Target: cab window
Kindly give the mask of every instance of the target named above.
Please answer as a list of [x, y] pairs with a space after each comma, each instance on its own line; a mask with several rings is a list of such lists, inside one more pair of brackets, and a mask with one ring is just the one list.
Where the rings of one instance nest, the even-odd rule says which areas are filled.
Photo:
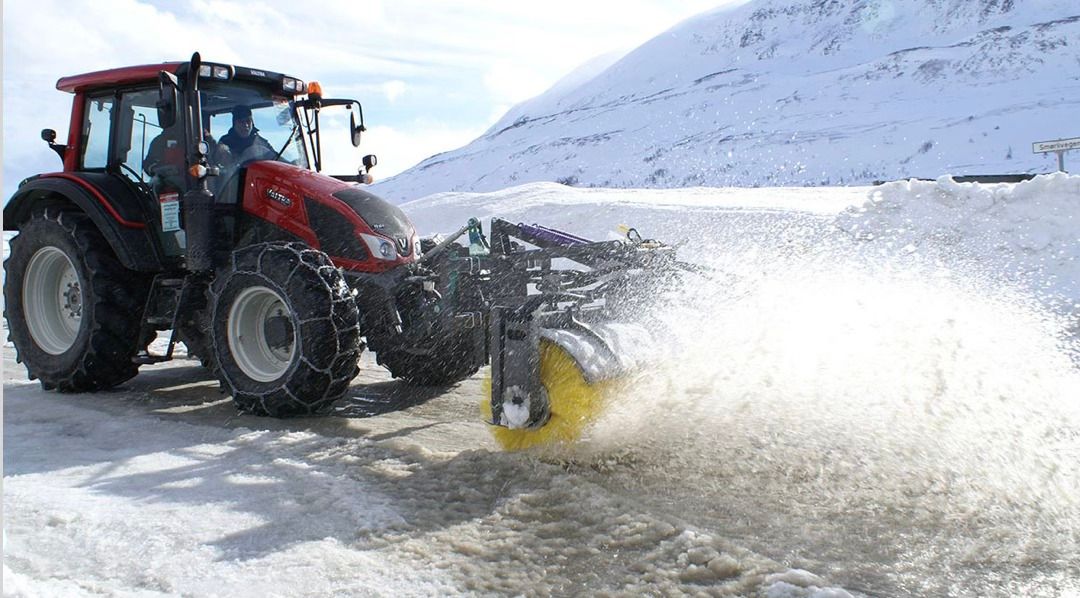
[[[232, 81], [227, 83], [208, 82], [200, 91], [204, 121], [203, 126], [216, 141], [228, 135], [232, 128], [232, 110], [240, 105], [250, 109], [256, 133], [273, 151], [247, 156], [257, 159], [275, 159], [306, 168], [308, 164], [303, 137], [293, 117], [292, 109], [287, 98], [274, 95], [264, 86], [250, 84], [243, 82]], [[233, 159], [240, 159], [244, 156], [232, 156]]]
[[83, 150], [81, 163], [84, 169], [92, 169], [105, 168], [107, 164], [111, 123], [114, 103], [114, 97], [110, 96], [93, 97], [87, 98], [82, 127]]
[[116, 163], [124, 165], [119, 170], [125, 176], [138, 182], [148, 182], [150, 178], [146, 162], [152, 141], [162, 133], [162, 128], [158, 125], [156, 105], [158, 94], [156, 88], [122, 93], [118, 117], [120, 121], [117, 128], [117, 145], [114, 158]]

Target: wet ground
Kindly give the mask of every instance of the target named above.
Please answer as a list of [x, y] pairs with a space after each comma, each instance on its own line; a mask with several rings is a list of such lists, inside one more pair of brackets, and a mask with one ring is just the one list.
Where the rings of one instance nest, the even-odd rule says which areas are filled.
[[[190, 561], [224, 569], [240, 589], [255, 587], [249, 567], [270, 562], [288, 579], [311, 580], [283, 591], [330, 594], [723, 595], [812, 596], [816, 588], [836, 587], [867, 596], [1080, 596], [1080, 353], [1068, 326], [1000, 286], [930, 265], [909, 268], [852, 258], [851, 250], [823, 251], [824, 222], [799, 215], [727, 215], [716, 222], [708, 243], [687, 243], [684, 254], [725, 274], [688, 286], [670, 315], [671, 362], [643, 373], [577, 446], [543, 453], [507, 454], [496, 447], [478, 410], [483, 372], [453, 387], [420, 390], [393, 380], [365, 354], [360, 375], [331, 415], [283, 421], [239, 415], [203, 369], [187, 359], [150, 367], [120, 389], [94, 395], [55, 395], [26, 381], [7, 344], [4, 354], [5, 519], [24, 527], [5, 529], [17, 550], [6, 554], [4, 563], [20, 574], [97, 579], [105, 569], [122, 591], [147, 587], [141, 564], [120, 562], [115, 554], [86, 550], [86, 541], [59, 542], [53, 550], [32, 541], [55, 517], [44, 506], [17, 501], [22, 477], [186, 452], [209, 453], [192, 469], [164, 465], [100, 482], [83, 480], [75, 484], [111, 501], [152, 502], [185, 524], [169, 532], [135, 524], [130, 536], [176, 533], [198, 525], [200, 501], [215, 499], [231, 514], [255, 517], [260, 523], [233, 522], [237, 529], [190, 540]], [[393, 565], [388, 587], [359, 586], [352, 561], [371, 554]], [[180, 571], [149, 580], [171, 593], [192, 592], [191, 572]], [[144, 434], [127, 443], [112, 438], [128, 430], [161, 429], [163, 441]], [[258, 478], [257, 490], [209, 480]], [[745, 237], [770, 240], [770, 250], [738, 246]], [[57, 566], [62, 551], [86, 553]], [[55, 446], [42, 446], [41, 436], [57, 433]], [[674, 228], [656, 236], [678, 238]]]
[[[1041, 546], [1016, 559], [999, 551], [1017, 549], [1015, 533], [1029, 529], [1024, 521], [1011, 528], [995, 518], [955, 520], [956, 512], [919, 497], [950, 492], [915, 475], [906, 480], [930, 483], [900, 499], [892, 495], [902, 484], [879, 480], [882, 455], [843, 453], [843, 443], [819, 443], [820, 459], [808, 458], [808, 437], [783, 433], [784, 422], [748, 408], [721, 416], [691, 401], [698, 425], [659, 422], [635, 441], [612, 443], [609, 426], [640, 410], [619, 411], [579, 448], [554, 454], [509, 454], [498, 451], [478, 415], [481, 375], [446, 389], [416, 389], [392, 380], [366, 356], [361, 375], [331, 416], [283, 421], [239, 415], [196, 362], [183, 360], [147, 368], [120, 390], [92, 395], [56, 395], [17, 381], [21, 372], [5, 352], [5, 428], [5, 474], [30, 473], [32, 460], [20, 453], [18, 427], [35, 420], [36, 404], [123, 419], [135, 426], [176, 424], [206, 429], [206, 435], [267, 433], [266, 457], [300, 460], [314, 469], [383, 496], [401, 518], [391, 525], [365, 526], [363, 512], [350, 512], [348, 491], [333, 491], [336, 514], [329, 525], [313, 511], [301, 511], [283, 528], [221, 539], [216, 548], [235, 560], [262, 558], [306, 538], [330, 534], [352, 551], [372, 551], [438, 578], [448, 591], [539, 595], [650, 594], [757, 595], [810, 595], [809, 587], [842, 586], [854, 594], [877, 596], [974, 595], [1058, 595], [1075, 589], [1076, 561]], [[789, 569], [806, 569], [823, 577], [800, 576]], [[140, 486], [127, 484], [124, 493], [138, 495]], [[158, 493], [159, 480], [146, 486], [146, 493]], [[1017, 506], [1022, 517], [1033, 516], [1023, 504]], [[234, 474], [226, 459], [216, 466]]]

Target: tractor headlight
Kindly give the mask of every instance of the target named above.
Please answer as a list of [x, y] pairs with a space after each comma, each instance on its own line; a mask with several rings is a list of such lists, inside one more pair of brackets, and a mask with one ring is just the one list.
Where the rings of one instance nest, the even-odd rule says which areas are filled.
[[396, 254], [393, 243], [380, 237], [366, 234], [359, 234], [367, 246], [371, 254], [378, 258], [386, 260], [392, 260], [396, 258]]
[[227, 80], [231, 78], [233, 74], [230, 66], [211, 64], [204, 64], [200, 66], [199, 73], [200, 77], [212, 78], [222, 80]]
[[294, 94], [302, 94], [305, 90], [305, 85], [302, 81], [289, 77], [284, 77], [282, 83], [283, 90], [287, 93]]

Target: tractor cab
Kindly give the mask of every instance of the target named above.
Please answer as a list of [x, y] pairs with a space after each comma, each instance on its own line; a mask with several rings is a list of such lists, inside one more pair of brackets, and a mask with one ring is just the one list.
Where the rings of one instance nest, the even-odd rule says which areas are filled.
[[[186, 269], [205, 272], [215, 267], [215, 253], [235, 247], [245, 235], [261, 240], [300, 240], [329, 252], [352, 269], [381, 270], [412, 258], [414, 233], [401, 212], [349, 183], [369, 183], [376, 157], [368, 155], [354, 175], [310, 176], [323, 170], [322, 133], [324, 122], [358, 146], [365, 127], [360, 103], [350, 99], [323, 99], [320, 84], [266, 70], [202, 61], [197, 52], [190, 61], [120, 68], [62, 78], [56, 87], [75, 94], [68, 144], [57, 144], [55, 131], [45, 130], [41, 135], [63, 158], [66, 177], [91, 191], [102, 191], [107, 200], [103, 204], [121, 228], [146, 228], [153, 236], [151, 257], [156, 265], [181, 261]], [[383, 244], [396, 245], [404, 237], [404, 249], [384, 255]], [[378, 226], [374, 240], [364, 238], [372, 218]], [[317, 229], [334, 231], [320, 236]]]
[[[312, 136], [300, 123], [301, 105], [292, 94], [304, 89], [304, 84], [294, 79], [266, 71], [218, 65], [202, 65], [202, 70], [210, 75], [195, 78], [196, 89], [180, 91], [185, 86], [163, 75], [161, 85], [119, 93], [119, 111], [112, 116], [118, 131], [111, 158], [106, 151], [106, 169], [129, 179], [136, 186], [148, 191], [160, 208], [162, 222], [160, 232], [164, 246], [170, 254], [182, 254], [186, 244], [180, 221], [181, 198], [205, 186], [218, 205], [236, 205], [242, 201], [241, 184], [245, 167], [261, 160], [278, 161], [304, 169], [311, 168], [311, 148], [318, 144], [317, 132]], [[92, 119], [111, 98], [92, 99], [87, 122], [90, 131], [94, 130]], [[91, 151], [95, 139], [92, 133], [84, 151]], [[289, 90], [284, 89], [282, 81], [290, 81]], [[244, 124], [234, 128], [234, 121]]]
[[[183, 192], [196, 188], [205, 177], [215, 177], [206, 183], [221, 203], [235, 203], [239, 198], [237, 186], [241, 169], [256, 161], [275, 161], [318, 172], [323, 168], [320, 117], [324, 108], [342, 107], [349, 112], [349, 134], [354, 146], [359, 146], [361, 133], [365, 130], [361, 105], [355, 100], [323, 99], [319, 83], [307, 84], [296, 78], [264, 70], [230, 65], [202, 63], [196, 55], [190, 63], [181, 64], [174, 73], [160, 71], [156, 93], [145, 92], [132, 98], [132, 107], [121, 106], [121, 131], [131, 131], [132, 141], [128, 145], [122, 135], [120, 151], [127, 151], [126, 162], [140, 162], [140, 169], [125, 163], [123, 170], [141, 183]], [[370, 182], [370, 176], [360, 175], [336, 177], [350, 182]], [[374, 155], [364, 158], [365, 172], [375, 165]], [[155, 180], [156, 169], [167, 173]], [[159, 137], [165, 139], [156, 146], [153, 141]], [[143, 151], [131, 153], [136, 144]], [[171, 163], [158, 168], [163, 160]]]
[[[260, 159], [278, 160], [318, 171], [322, 168], [319, 117], [322, 108], [342, 106], [350, 112], [350, 134], [356, 146], [364, 129], [361, 105], [354, 100], [322, 99], [320, 86], [314, 82], [308, 95], [308, 85], [296, 78], [264, 70], [194, 61], [120, 68], [61, 78], [56, 88], [78, 95], [68, 145], [55, 145], [55, 131], [43, 130], [43, 137], [60, 153], [67, 171], [119, 171], [137, 183], [150, 183], [153, 176], [147, 172], [147, 154], [154, 139], [163, 135], [171, 137], [166, 158], [184, 175], [191, 165], [182, 163], [195, 151], [200, 140], [211, 146], [230, 132], [233, 109], [245, 106], [250, 112], [255, 131], [274, 151], [269, 152], [261, 145], [245, 156], [233, 155], [227, 167]], [[193, 181], [177, 180], [175, 186], [188, 188], [200, 177]]]

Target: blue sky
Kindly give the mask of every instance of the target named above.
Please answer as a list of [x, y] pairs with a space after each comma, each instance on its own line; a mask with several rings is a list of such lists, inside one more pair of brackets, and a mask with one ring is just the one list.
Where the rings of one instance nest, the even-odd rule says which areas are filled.
[[10, 0], [3, 2], [3, 189], [6, 202], [24, 176], [60, 169], [59, 160], [39, 138], [40, 129], [53, 128], [66, 140], [71, 96], [55, 89], [56, 80], [62, 76], [119, 66], [187, 59], [197, 49], [206, 60], [264, 68], [322, 82], [326, 96], [355, 98], [362, 102], [369, 130], [359, 151], [336, 157], [339, 163], [358, 164], [363, 153], [377, 153], [380, 163], [375, 176], [384, 179], [432, 154], [461, 146], [482, 133], [514, 104], [538, 94], [583, 62], [603, 53], [629, 50], [684, 19], [732, 0], [686, 0], [676, 3], [659, 0], [507, 2], [495, 0], [469, 0], [452, 2], [332, 0], [318, 2], [203, 0], [168, 2], [157, 0]]

